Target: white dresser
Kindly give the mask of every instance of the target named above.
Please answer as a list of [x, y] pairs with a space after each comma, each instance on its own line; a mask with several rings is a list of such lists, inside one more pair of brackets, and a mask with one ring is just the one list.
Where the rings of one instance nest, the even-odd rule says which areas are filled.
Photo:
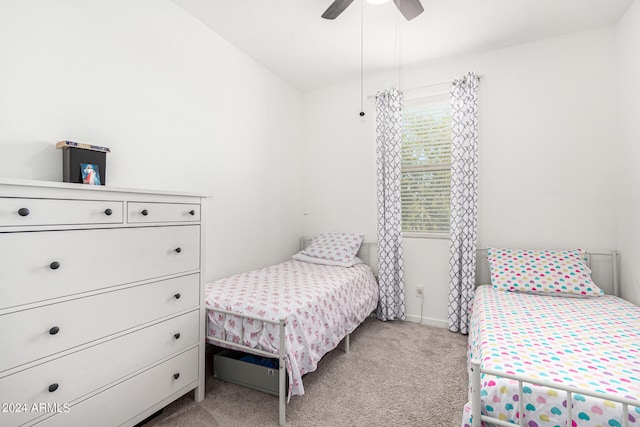
[[204, 341], [205, 321], [204, 300], [202, 196], [39, 181], [0, 180], [0, 364], [0, 425], [4, 427], [22, 425], [55, 426], [105, 426], [134, 425], [189, 391], [194, 390], [196, 402], [204, 399]]

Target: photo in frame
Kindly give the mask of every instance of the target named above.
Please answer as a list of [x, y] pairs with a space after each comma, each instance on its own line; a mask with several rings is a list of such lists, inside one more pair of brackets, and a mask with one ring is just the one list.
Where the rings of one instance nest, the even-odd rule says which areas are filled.
[[101, 185], [100, 176], [100, 172], [98, 164], [85, 163], [81, 163], [80, 167], [82, 174], [82, 183], [90, 185]]

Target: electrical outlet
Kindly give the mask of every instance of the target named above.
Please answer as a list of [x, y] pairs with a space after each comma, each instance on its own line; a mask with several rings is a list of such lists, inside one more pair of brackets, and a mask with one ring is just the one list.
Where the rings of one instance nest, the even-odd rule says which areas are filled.
[[424, 286], [417, 286], [416, 289], [416, 297], [419, 298], [423, 298], [424, 296]]

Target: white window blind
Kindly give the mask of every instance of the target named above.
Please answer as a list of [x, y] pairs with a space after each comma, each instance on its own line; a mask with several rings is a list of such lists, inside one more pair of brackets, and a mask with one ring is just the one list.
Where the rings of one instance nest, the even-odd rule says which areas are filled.
[[404, 233], [423, 233], [449, 235], [451, 156], [451, 122], [450, 105], [448, 95], [433, 96], [405, 102], [403, 113], [403, 132], [401, 170], [402, 227]]

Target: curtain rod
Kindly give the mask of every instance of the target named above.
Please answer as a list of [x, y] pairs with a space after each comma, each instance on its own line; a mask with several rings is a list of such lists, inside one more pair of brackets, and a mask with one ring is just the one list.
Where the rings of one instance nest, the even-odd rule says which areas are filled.
[[[402, 90], [402, 92], [411, 91], [413, 91], [425, 89], [446, 84], [450, 84], [454, 81], [452, 80], [448, 80], [450, 81], [444, 81], [430, 84], [418, 87], [411, 88]], [[368, 99], [373, 98], [374, 98], [378, 95], [371, 95], [367, 96]], [[482, 74], [478, 75], [478, 79], [482, 79], [485, 75]]]

